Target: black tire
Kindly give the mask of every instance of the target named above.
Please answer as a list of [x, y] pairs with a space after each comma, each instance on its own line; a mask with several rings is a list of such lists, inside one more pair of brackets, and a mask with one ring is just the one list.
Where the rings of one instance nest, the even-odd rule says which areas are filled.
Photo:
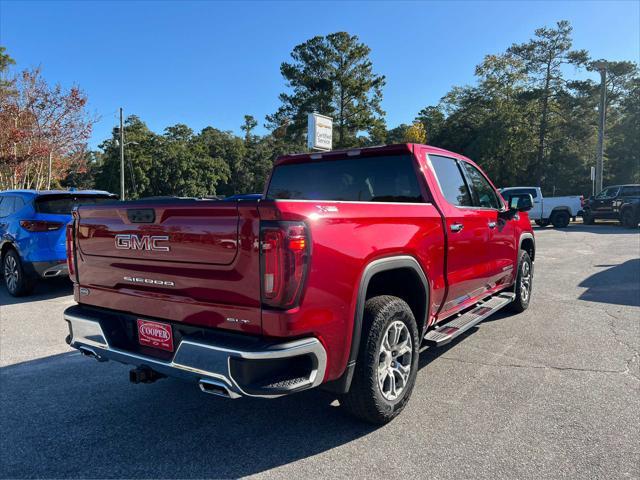
[[638, 218], [635, 217], [631, 208], [626, 208], [628, 209], [623, 210], [620, 218], [620, 222], [624, 227], [629, 228], [637, 228], [638, 224]]
[[552, 225], [556, 228], [565, 228], [569, 225], [570, 221], [570, 216], [568, 212], [564, 211], [560, 211], [553, 214], [551, 218]]
[[592, 214], [591, 214], [587, 212], [583, 212], [582, 218], [583, 220], [583, 224], [588, 225], [592, 225], [595, 223], [595, 219]]
[[[379, 425], [388, 423], [404, 409], [411, 395], [414, 386], [418, 368], [419, 342], [417, 324], [411, 309], [405, 301], [397, 297], [382, 295], [367, 300], [364, 310], [363, 331], [353, 379], [348, 393], [341, 397], [341, 405], [351, 414], [367, 422]], [[404, 348], [409, 349], [406, 353], [396, 357], [385, 352], [385, 345], [392, 343], [395, 328], [400, 328], [403, 333], [398, 335], [398, 339], [405, 338], [411, 340], [411, 345], [405, 344]], [[410, 369], [403, 387], [396, 398], [387, 398], [393, 396], [398, 380], [402, 378], [400, 373], [393, 373], [396, 360], [400, 366], [404, 362]], [[379, 376], [387, 376], [380, 385]], [[386, 368], [380, 368], [384, 363], [388, 363]], [[390, 391], [382, 393], [388, 386]], [[405, 328], [397, 322], [404, 324]], [[383, 346], [386, 334], [386, 342]], [[392, 381], [393, 387], [389, 386]], [[410, 351], [411, 357], [407, 355]]]
[[[515, 287], [516, 298], [507, 306], [513, 313], [520, 313], [527, 309], [529, 305], [531, 297], [533, 282], [533, 264], [529, 255], [526, 251], [521, 250], [519, 255], [518, 270]], [[523, 277], [527, 276], [527, 270], [529, 277], [528, 282], [523, 282]], [[522, 295], [525, 288], [524, 284], [528, 284], [526, 287], [526, 295]]]
[[549, 225], [549, 220], [547, 219], [544, 219], [540, 220], [535, 220], [535, 223], [540, 227], [545, 227]]
[[4, 278], [5, 286], [9, 294], [15, 297], [26, 295], [32, 291], [35, 284], [35, 280], [25, 273], [22, 263], [18, 254], [15, 250], [11, 249], [7, 251], [2, 259], [2, 274]]

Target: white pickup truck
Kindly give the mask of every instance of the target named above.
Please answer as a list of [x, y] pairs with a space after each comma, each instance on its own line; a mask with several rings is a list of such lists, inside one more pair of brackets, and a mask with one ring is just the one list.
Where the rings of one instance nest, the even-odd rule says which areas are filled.
[[540, 187], [508, 187], [499, 189], [502, 195], [508, 202], [511, 195], [531, 194], [534, 202], [533, 207], [529, 212], [529, 218], [535, 221], [538, 226], [546, 226], [550, 223], [557, 228], [564, 228], [569, 225], [571, 218], [575, 218], [582, 211], [583, 201], [583, 197], [578, 195], [574, 196], [550, 197], [543, 197]]

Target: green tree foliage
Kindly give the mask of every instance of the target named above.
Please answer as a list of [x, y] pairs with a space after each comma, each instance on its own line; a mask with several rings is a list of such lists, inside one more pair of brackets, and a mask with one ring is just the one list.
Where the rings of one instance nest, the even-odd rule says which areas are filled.
[[[263, 136], [255, 134], [258, 121], [252, 115], [245, 115], [239, 135], [209, 127], [196, 134], [184, 125], [169, 126], [162, 135], [151, 132], [141, 120], [132, 116], [125, 124], [127, 190], [130, 197], [166, 195], [202, 195], [262, 192], [274, 161], [278, 156], [306, 149], [307, 112], [317, 111], [334, 118], [334, 144], [335, 148], [419, 141], [428, 143], [462, 153], [478, 162], [498, 186], [521, 185], [540, 185], [547, 194], [591, 194], [590, 167], [595, 165], [600, 91], [599, 78], [585, 51], [572, 49], [571, 28], [568, 22], [561, 21], [551, 28], [538, 28], [530, 41], [513, 45], [502, 53], [487, 55], [475, 69], [476, 81], [472, 86], [454, 87], [437, 104], [421, 109], [412, 124], [403, 124], [387, 130], [380, 105], [385, 78], [374, 73], [369, 48], [353, 36], [343, 32], [313, 38], [295, 47], [291, 54], [292, 60], [280, 66], [289, 90], [280, 96], [282, 104], [276, 113], [267, 117], [270, 133]], [[640, 182], [640, 80], [636, 63], [609, 60], [607, 70], [607, 126], [605, 140], [605, 184]], [[101, 151], [88, 158], [85, 169], [71, 171], [66, 183], [87, 185], [92, 175], [96, 176], [96, 186], [119, 192], [119, 133], [116, 127], [112, 137], [101, 144]], [[577, 80], [571, 76], [584, 67]]]
[[[138, 198], [151, 190], [149, 172], [152, 166], [153, 158], [158, 140], [156, 135], [150, 131], [144, 122], [136, 116], [129, 116], [124, 123], [125, 153], [125, 192], [126, 198]], [[120, 127], [115, 127], [112, 132], [112, 137], [98, 145], [102, 151], [101, 160], [101, 168], [96, 178], [96, 187], [107, 191], [120, 193]], [[155, 191], [153, 195], [159, 195]]]
[[386, 132], [385, 139], [382, 143], [391, 144], [400, 143], [404, 143], [410, 125], [404, 124], [400, 124], [400, 125], [391, 129]]
[[6, 47], [0, 46], [0, 94], [6, 89], [12, 88], [14, 82], [11, 80], [6, 78], [10, 65], [15, 65], [15, 61], [10, 55], [6, 53]]
[[251, 115], [244, 115], [244, 122], [240, 129], [244, 132], [245, 144], [251, 143], [255, 140], [255, 136], [252, 133], [255, 128], [258, 124], [257, 120]]
[[374, 136], [376, 128], [378, 135], [380, 127], [384, 122], [383, 117], [384, 113], [381, 107], [382, 89], [385, 84], [385, 77], [374, 73], [372, 63], [369, 58], [370, 48], [359, 41], [357, 36], [342, 31], [324, 36], [317, 36], [295, 47], [291, 54], [292, 62], [283, 62], [280, 70], [290, 89], [289, 93], [282, 93], [279, 98], [282, 104], [276, 113], [267, 117], [268, 124], [275, 134], [296, 145], [303, 145], [307, 126], [307, 114], [315, 111], [334, 118], [334, 146], [338, 148], [359, 145], [358, 134], [365, 131]]
[[514, 44], [507, 51], [507, 55], [520, 61], [522, 70], [527, 76], [533, 88], [530, 92], [539, 102], [538, 127], [538, 142], [535, 162], [531, 173], [542, 182], [544, 181], [547, 133], [552, 127], [554, 107], [553, 102], [562, 92], [565, 84], [562, 68], [566, 63], [576, 66], [586, 65], [589, 56], [585, 50], [571, 50], [572, 44], [572, 28], [568, 21], [557, 22], [556, 28], [543, 27], [536, 30], [534, 39], [522, 44]]
[[[498, 186], [519, 185], [541, 185], [547, 194], [591, 194], [590, 167], [595, 165], [598, 117], [597, 105], [600, 97], [599, 81], [568, 79], [566, 65], [593, 67], [585, 51], [571, 51], [571, 26], [566, 22], [558, 22], [556, 28], [536, 30], [534, 39], [522, 44], [514, 45], [502, 54], [488, 55], [476, 69], [476, 86], [455, 87], [435, 106], [429, 106], [420, 111], [415, 119], [425, 125], [429, 143], [462, 153], [477, 161]], [[639, 107], [637, 66], [630, 62], [608, 62], [607, 103], [607, 124], [605, 170], [605, 183], [626, 183], [638, 178], [638, 137]]]
[[228, 177], [224, 183], [219, 188], [218, 193], [226, 195], [247, 192], [251, 187], [253, 183], [253, 172], [251, 166], [247, 160], [247, 153], [244, 141], [230, 132], [226, 132], [218, 130], [212, 127], [207, 127], [198, 135], [198, 140], [205, 148], [210, 157], [220, 159], [224, 161], [228, 167], [229, 171]]
[[[207, 143], [205, 130], [199, 135], [194, 135], [192, 130], [185, 125], [179, 124], [165, 129], [164, 135], [158, 135], [153, 132], [136, 116], [131, 116], [126, 119], [124, 128], [125, 144], [125, 176], [126, 196], [133, 199], [142, 197], [171, 195], [182, 196], [203, 196], [216, 194], [218, 185], [228, 181], [230, 170], [228, 164], [219, 156], [211, 155], [211, 145]], [[114, 128], [112, 138], [99, 145], [104, 152], [101, 158], [101, 167], [96, 179], [96, 187], [115, 192], [120, 192], [120, 165], [119, 128]]]
[[607, 148], [607, 168], [605, 172], [608, 183], [640, 183], [640, 78], [636, 77], [627, 83], [628, 93], [621, 98], [618, 121], [609, 129]]

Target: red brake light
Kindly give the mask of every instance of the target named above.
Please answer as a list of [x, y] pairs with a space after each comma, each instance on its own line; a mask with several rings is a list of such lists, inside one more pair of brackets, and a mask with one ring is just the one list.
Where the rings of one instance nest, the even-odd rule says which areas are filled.
[[289, 222], [263, 222], [261, 229], [260, 255], [261, 259], [262, 297], [263, 303], [272, 307], [283, 308], [294, 308], [298, 303], [300, 298], [309, 260], [307, 231], [304, 224]]
[[73, 247], [74, 247], [73, 236], [74, 220], [67, 225], [66, 230], [66, 241], [65, 239], [66, 247], [66, 253], [67, 263], [69, 274], [72, 280], [74, 280], [75, 272], [75, 265]]
[[23, 220], [19, 222], [21, 227], [30, 232], [43, 232], [59, 230], [64, 224], [60, 222], [54, 222], [31, 220]]

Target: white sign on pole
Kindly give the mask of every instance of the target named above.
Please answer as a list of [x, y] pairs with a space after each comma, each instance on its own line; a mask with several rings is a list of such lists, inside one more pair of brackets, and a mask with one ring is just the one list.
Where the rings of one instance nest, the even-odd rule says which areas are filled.
[[315, 113], [308, 113], [308, 148], [314, 150], [328, 151], [332, 149], [332, 118]]
[[591, 169], [590, 179], [593, 180], [591, 181], [595, 180], [595, 167], [592, 166]]

